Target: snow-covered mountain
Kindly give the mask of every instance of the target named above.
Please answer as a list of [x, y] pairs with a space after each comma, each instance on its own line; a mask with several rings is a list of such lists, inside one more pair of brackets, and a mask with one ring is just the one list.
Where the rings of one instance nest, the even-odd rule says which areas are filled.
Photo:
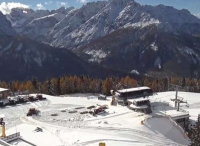
[[93, 65], [83, 60], [74, 54], [70, 51], [66, 49], [57, 48], [46, 45], [38, 42], [31, 39], [15, 36], [17, 37], [7, 36], [0, 36], [0, 67], [1, 71], [0, 74], [1, 80], [7, 81], [14, 80], [24, 80], [30, 78], [28, 77], [37, 76], [39, 80], [43, 80], [49, 77], [57, 77], [65, 74], [76, 75], [88, 75], [90, 76], [104, 78], [108, 76], [114, 75], [125, 76], [127, 73], [105, 68], [97, 65]]
[[11, 22], [13, 28], [18, 32], [19, 32], [29, 23], [33, 20], [40, 17], [43, 17], [50, 14], [50, 11], [46, 10], [42, 10], [34, 11], [32, 9], [22, 8], [14, 8], [12, 9], [10, 14], [6, 15], [7, 19]]
[[49, 15], [44, 17], [42, 17], [35, 19], [29, 23], [24, 27], [20, 33], [21, 34], [27, 36], [27, 37], [42, 41], [43, 40], [47, 37], [46, 36], [49, 32], [52, 27], [56, 25], [55, 24], [59, 22], [60, 18], [60, 15], [63, 15], [61, 14], [56, 13], [56, 14]]
[[[62, 47], [66, 47], [73, 50], [92, 41], [96, 39], [107, 35], [119, 29], [122, 29], [127, 27], [142, 28], [152, 24], [156, 25], [160, 30], [168, 32], [176, 33], [183, 32], [197, 37], [200, 33], [199, 25], [200, 27], [200, 19], [191, 14], [188, 10], [182, 9], [183, 10], [178, 10], [172, 7], [162, 5], [154, 6], [145, 5], [141, 5], [133, 0], [110, 0], [108, 1], [90, 2], [80, 8], [76, 9], [72, 7], [66, 9], [62, 7], [60, 9], [51, 11], [45, 10], [40, 10], [34, 11], [30, 9], [26, 9], [16, 8], [12, 10], [11, 14], [7, 15], [8, 20], [12, 21], [12, 26], [19, 32], [25, 28], [25, 31], [28, 26], [29, 32], [22, 31], [21, 34], [26, 35], [33, 38], [40, 38], [40, 33], [33, 35], [36, 29], [45, 32], [45, 41], [54, 46]], [[42, 27], [41, 29], [41, 25], [32, 25], [32, 22], [42, 23], [46, 21], [45, 23], [50, 23], [48, 28]], [[48, 22], [46, 17], [50, 18], [55, 17], [58, 21], [58, 23], [52, 23], [52, 19], [48, 19]]]
[[200, 19], [200, 13], [196, 15], [198, 19], [199, 18]]
[[[191, 15], [189, 11], [185, 10], [178, 10], [172, 7], [165, 6], [161, 5], [155, 6], [143, 6], [137, 3], [132, 0], [110, 0], [108, 4], [100, 11], [90, 19], [79, 27], [70, 33], [68, 32], [62, 34], [62, 39], [58, 37], [52, 44], [56, 46], [67, 46], [72, 49], [76, 48], [98, 38], [102, 37], [116, 30], [121, 28], [132, 27], [137, 27], [142, 28], [147, 26], [153, 24], [160, 28], [161, 30], [169, 32], [175, 32], [184, 31], [190, 34], [193, 32], [188, 32], [184, 29], [182, 29], [183, 24], [188, 24], [189, 26], [193, 24], [200, 24], [200, 20], [193, 15]], [[199, 29], [194, 33], [200, 33]]]
[[[75, 52], [82, 58], [87, 61], [100, 64], [107, 67], [111, 67], [135, 73], [146, 73], [153, 70], [166, 71], [170, 72], [174, 74], [191, 76], [197, 73], [200, 67], [199, 63], [200, 41], [200, 19], [193, 15], [186, 9], [178, 10], [169, 6], [159, 5], [157, 6], [141, 5], [133, 0], [111, 0], [107, 1], [101, 1], [88, 3], [80, 8], [59, 9], [54, 11], [37, 11], [39, 17], [32, 17], [32, 13], [34, 14], [37, 12], [23, 13], [23, 17], [28, 18], [33, 18], [27, 23], [22, 23], [21, 28], [21, 35], [30, 37], [46, 43], [52, 46], [66, 48]], [[12, 18], [6, 17], [11, 20], [13, 27], [15, 18], [20, 18], [15, 22], [27, 22], [21, 18], [21, 12], [18, 17], [11, 13]]]
[[52, 44], [55, 46], [66, 47], [79, 54], [79, 56], [90, 62], [98, 63], [105, 66], [135, 73], [135, 72], [146, 73], [153, 71], [160, 71], [174, 75], [191, 76], [199, 74], [200, 64], [199, 66], [200, 58], [199, 60], [200, 46], [200, 20], [185, 9], [181, 10], [174, 9], [176, 8], [161, 5], [155, 6], [143, 6], [131, 0], [110, 0], [108, 4], [100, 11], [79, 27], [70, 33], [66, 33], [66, 36], [62, 35], [62, 38], [57, 39], [56, 36]]
[[11, 23], [7, 20], [5, 15], [3, 15], [0, 11], [0, 35], [15, 35], [16, 33], [16, 31], [12, 28]]
[[[58, 40], [65, 41], [64, 37], [68, 34], [69, 34], [73, 31], [77, 29], [82, 25], [88, 21], [89, 19], [95, 15], [100, 11], [106, 6], [107, 2], [101, 1], [97, 2], [92, 2], [88, 3], [82, 7], [77, 9], [74, 9], [68, 13], [64, 19], [57, 24], [55, 26], [51, 31], [47, 39], [49, 43], [55, 44], [57, 47], [57, 41], [59, 44]], [[63, 45], [62, 43], [61, 47]]]
[[73, 51], [87, 61], [97, 63], [107, 67], [113, 68], [130, 72], [135, 73], [143, 73], [148, 74], [152, 72], [159, 72], [162, 76], [167, 75], [192, 76], [196, 76], [200, 74], [200, 38], [186, 34], [182, 33], [176, 34], [169, 33], [161, 30], [153, 24], [142, 28], [137, 28], [129, 27], [122, 29], [117, 30], [105, 36], [95, 40]]
[[69, 12], [70, 11], [75, 8], [73, 7], [64, 8], [66, 7], [60, 7], [59, 9], [55, 10], [51, 10], [51, 14], [57, 13], [65, 15], [67, 15]]
[[[59, 21], [61, 21], [65, 16], [71, 9], [75, 9], [72, 7], [70, 7], [66, 9], [63, 7], [60, 8], [56, 10], [48, 11], [50, 10], [37, 10], [35, 11], [31, 9], [19, 8], [14, 8], [12, 9], [10, 14], [6, 15], [7, 19], [12, 23], [12, 27], [19, 33], [21, 33], [22, 29], [31, 22], [39, 18], [43, 18], [47, 16], [53, 16]], [[33, 29], [35, 29], [34, 27]]]

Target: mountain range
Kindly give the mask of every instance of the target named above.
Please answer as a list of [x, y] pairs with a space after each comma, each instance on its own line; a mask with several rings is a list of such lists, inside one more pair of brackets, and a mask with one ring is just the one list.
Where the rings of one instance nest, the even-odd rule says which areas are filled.
[[12, 9], [11, 13], [5, 16], [0, 13], [0, 34], [6, 34], [16, 36], [21, 38], [30, 38], [35, 40], [39, 43], [43, 43], [59, 50], [68, 50], [79, 56], [81, 59], [96, 65], [119, 70], [129, 73], [138, 74], [160, 74], [161, 76], [165, 75], [198, 77], [200, 68], [199, 61], [200, 63], [200, 19], [192, 14], [186, 9], [178, 10], [169, 6], [160, 5], [156, 6], [141, 5], [133, 0], [110, 0], [108, 1], [90, 2], [79, 8], [67, 8], [61, 7], [60, 9], [51, 11], [47, 10], [37, 10], [17, 8]]
[[[0, 74], [1, 80], [7, 81], [16, 80], [26, 80], [31, 79], [36, 76], [40, 80], [44, 80], [50, 77], [58, 77], [64, 75], [79, 75], [77, 76], [87, 75], [91, 77], [106, 78], [106, 77], [115, 75], [121, 77], [128, 75], [124, 72], [95, 65], [89, 63], [83, 60], [79, 57], [70, 51], [64, 48], [57, 48], [44, 44], [40, 43], [36, 41], [25, 37], [13, 36], [2, 36], [0, 39], [0, 70], [1, 70]], [[129, 76], [139, 78], [139, 75], [129, 74]]]

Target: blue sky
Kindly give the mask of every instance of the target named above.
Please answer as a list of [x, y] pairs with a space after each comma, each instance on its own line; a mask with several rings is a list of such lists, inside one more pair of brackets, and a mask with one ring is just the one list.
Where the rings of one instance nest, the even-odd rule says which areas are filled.
[[[69, 7], [70, 6], [79, 7], [86, 3], [87, 2], [96, 1], [98, 0], [0, 0], [0, 11], [9, 12], [9, 9], [18, 6], [24, 6], [24, 7], [28, 6], [32, 8], [33, 9], [48, 9], [50, 10], [59, 8], [61, 6]], [[187, 9], [193, 14], [199, 14], [200, 12], [200, 0], [134, 0], [141, 4], [155, 5], [162, 4], [175, 7], [175, 8], [179, 9], [183, 9], [183, 8]]]

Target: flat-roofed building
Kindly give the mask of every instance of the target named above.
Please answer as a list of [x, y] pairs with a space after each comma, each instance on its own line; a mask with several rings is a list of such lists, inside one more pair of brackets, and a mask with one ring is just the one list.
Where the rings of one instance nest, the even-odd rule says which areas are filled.
[[135, 99], [143, 97], [143, 98], [153, 95], [153, 92], [151, 88], [145, 86], [143, 87], [138, 87], [125, 89], [119, 90], [118, 89], [115, 93], [116, 98], [117, 96], [118, 102], [125, 104], [123, 105], [128, 105], [128, 101], [126, 100], [131, 99]]
[[128, 101], [129, 108], [135, 110], [136, 111], [140, 111], [145, 113], [148, 114], [152, 113], [151, 106], [149, 99], [143, 98], [140, 98], [136, 99], [130, 99], [126, 100]]
[[0, 88], [0, 99], [3, 100], [1, 99], [6, 99], [8, 96], [10, 90], [5, 88]]

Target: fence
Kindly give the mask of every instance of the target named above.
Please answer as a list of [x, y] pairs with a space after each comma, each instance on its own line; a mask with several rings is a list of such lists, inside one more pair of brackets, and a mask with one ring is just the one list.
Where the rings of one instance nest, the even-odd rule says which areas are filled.
[[[157, 118], [166, 117], [170, 122], [172, 124], [176, 127], [185, 138], [187, 137], [185, 133], [185, 130], [175, 121], [169, 116], [165, 114], [166, 115], [155, 115], [145, 118], [145, 121], [151, 118]], [[164, 101], [165, 100], [157, 99], [158, 98], [154, 99], [154, 103], [152, 103], [152, 108], [155, 108], [157, 106], [168, 106], [173, 107], [173, 105], [168, 102]], [[189, 112], [180, 108], [180, 111], [186, 113], [190, 114], [189, 113]]]
[[0, 145], [5, 146], [10, 146], [12, 145], [0, 139]]
[[11, 141], [20, 137], [20, 132], [17, 132], [17, 133], [7, 136], [4, 138], [1, 139], [6, 142], [7, 142]]
[[148, 119], [155, 118], [167, 118], [170, 122], [172, 124], [177, 128], [184, 138], [188, 138], [187, 137], [185, 133], [185, 130], [176, 122], [169, 116], [165, 115], [151, 115], [153, 116], [149, 116], [144, 119], [144, 121], [147, 121]]
[[169, 116], [165, 116], [169, 119], [170, 123], [171, 123], [175, 126], [184, 137], [184, 138], [188, 138], [187, 137], [185, 133], [185, 130], [176, 122]]

